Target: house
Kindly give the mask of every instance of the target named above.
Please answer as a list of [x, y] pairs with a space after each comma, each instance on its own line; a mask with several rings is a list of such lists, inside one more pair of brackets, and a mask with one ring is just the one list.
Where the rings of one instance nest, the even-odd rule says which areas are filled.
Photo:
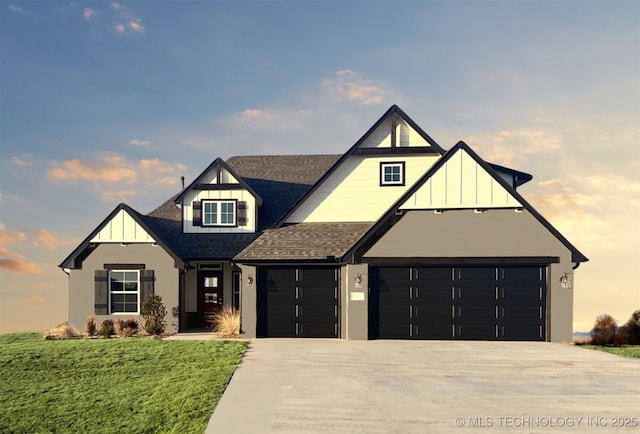
[[587, 259], [516, 191], [533, 177], [526, 173], [486, 162], [462, 141], [446, 152], [395, 104], [343, 155], [247, 156], [214, 161], [190, 185], [145, 216], [124, 203], [117, 206], [60, 265], [69, 276], [69, 322], [80, 328], [90, 314], [100, 323], [104, 318], [138, 317], [142, 301], [152, 292], [161, 296], [169, 311], [169, 328], [182, 331], [206, 325], [208, 316], [225, 305], [238, 308], [245, 337], [318, 337], [352, 339], [457, 339], [563, 341], [571, 340], [574, 270]]

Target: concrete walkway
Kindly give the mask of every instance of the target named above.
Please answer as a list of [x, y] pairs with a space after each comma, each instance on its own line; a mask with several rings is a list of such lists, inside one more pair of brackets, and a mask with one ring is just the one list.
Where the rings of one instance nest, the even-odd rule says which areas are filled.
[[254, 339], [210, 420], [206, 433], [430, 433], [495, 432], [542, 433], [576, 432], [583, 433], [638, 432], [640, 424], [640, 360], [624, 358], [562, 344], [505, 342], [401, 341], [373, 341], [363, 342], [303, 339]]

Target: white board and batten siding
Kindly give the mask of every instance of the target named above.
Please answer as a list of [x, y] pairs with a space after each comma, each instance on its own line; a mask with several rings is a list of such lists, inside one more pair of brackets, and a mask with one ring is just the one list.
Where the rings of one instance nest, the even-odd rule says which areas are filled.
[[[368, 222], [378, 220], [389, 208], [396, 201], [439, 159], [440, 155], [406, 155], [370, 156], [352, 155], [323, 182], [287, 220], [287, 223], [310, 222]], [[405, 184], [401, 186], [380, 186], [380, 162], [405, 162]]]
[[[402, 118], [397, 118], [397, 125], [395, 126], [396, 146], [401, 147], [429, 147], [430, 145], [427, 141], [406, 122]], [[360, 144], [359, 148], [390, 148], [391, 144], [392, 118], [387, 118]]]
[[112, 219], [107, 222], [104, 226], [89, 242], [93, 243], [154, 243], [157, 241], [126, 211], [122, 208]]
[[464, 150], [460, 149], [412, 194], [405, 203], [400, 206], [401, 210], [422, 209], [463, 209], [518, 208], [523, 207], [509, 191], [502, 186], [498, 181], [481, 166]]
[[[249, 191], [242, 189], [235, 190], [193, 190], [186, 194], [183, 200], [183, 231], [186, 233], [252, 233], [256, 231], [256, 203], [255, 198]], [[220, 226], [216, 227], [198, 226], [193, 226], [193, 202], [196, 201], [209, 200], [233, 200], [246, 202], [247, 206], [246, 213], [247, 221], [245, 226]], [[236, 219], [238, 209], [236, 207]]]

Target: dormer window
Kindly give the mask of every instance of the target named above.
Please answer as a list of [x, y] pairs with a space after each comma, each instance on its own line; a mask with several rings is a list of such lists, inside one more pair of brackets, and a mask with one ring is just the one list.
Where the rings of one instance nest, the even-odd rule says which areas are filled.
[[202, 226], [236, 226], [236, 201], [222, 200], [202, 200]]
[[380, 162], [380, 186], [401, 186], [405, 185], [405, 162]]

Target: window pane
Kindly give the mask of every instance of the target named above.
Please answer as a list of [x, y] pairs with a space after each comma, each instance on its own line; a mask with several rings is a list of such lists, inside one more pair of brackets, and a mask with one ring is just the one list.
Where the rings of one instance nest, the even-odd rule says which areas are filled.
[[212, 225], [217, 224], [217, 203], [213, 202], [204, 202], [204, 224]]
[[138, 273], [139, 272], [135, 271], [124, 272], [124, 279], [128, 282], [137, 282], [138, 277]]
[[234, 222], [234, 204], [229, 202], [226, 202], [221, 204], [221, 224], [233, 224]]

